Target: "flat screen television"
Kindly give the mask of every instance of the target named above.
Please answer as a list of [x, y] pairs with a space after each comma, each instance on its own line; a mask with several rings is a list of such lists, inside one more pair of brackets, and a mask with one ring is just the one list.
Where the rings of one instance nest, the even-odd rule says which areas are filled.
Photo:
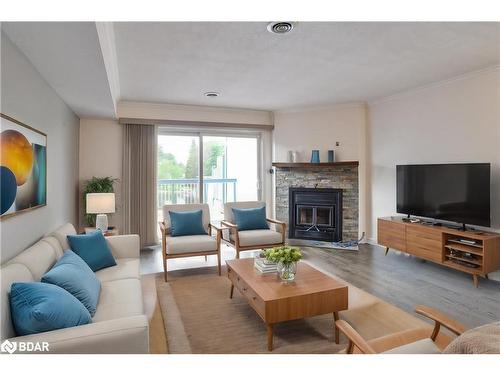
[[397, 212], [404, 214], [460, 223], [490, 227], [490, 163], [470, 163], [468, 164], [437, 164], [415, 165], [397, 165]]

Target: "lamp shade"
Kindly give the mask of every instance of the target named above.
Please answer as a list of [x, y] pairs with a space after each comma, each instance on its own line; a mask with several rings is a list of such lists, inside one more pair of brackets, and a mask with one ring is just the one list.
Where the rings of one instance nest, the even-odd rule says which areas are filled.
[[86, 214], [98, 214], [115, 213], [115, 193], [90, 193], [86, 195]]

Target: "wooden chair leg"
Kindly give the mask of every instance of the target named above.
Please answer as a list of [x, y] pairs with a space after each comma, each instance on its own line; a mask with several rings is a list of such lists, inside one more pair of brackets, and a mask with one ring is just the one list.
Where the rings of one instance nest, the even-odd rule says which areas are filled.
[[221, 276], [221, 259], [220, 248], [217, 254], [218, 270], [218, 275]]
[[339, 329], [336, 325], [335, 323], [338, 319], [339, 321], [339, 316], [338, 312], [335, 312], [333, 313], [334, 317], [334, 327], [335, 343], [338, 344], [339, 344], [340, 338], [340, 333]]
[[236, 248], [236, 259], [239, 259], [240, 257], [240, 253], [238, 248]]
[[164, 276], [165, 282], [168, 282], [167, 277], [167, 260], [165, 256], [163, 259], [164, 272]]
[[386, 255], [387, 255], [389, 251], [389, 247], [386, 247], [385, 254]]
[[233, 298], [234, 286], [235, 285], [231, 285], [230, 292], [230, 299], [231, 299]]

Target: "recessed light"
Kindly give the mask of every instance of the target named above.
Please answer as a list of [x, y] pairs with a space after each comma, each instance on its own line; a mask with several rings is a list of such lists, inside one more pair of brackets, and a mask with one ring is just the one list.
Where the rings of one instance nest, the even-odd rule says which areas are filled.
[[292, 22], [272, 22], [267, 25], [267, 30], [272, 33], [279, 34], [284, 34], [289, 32], [292, 31], [292, 30], [294, 26]]
[[220, 93], [218, 92], [206, 92], [203, 94], [207, 97], [210, 97], [211, 98], [220, 96]]

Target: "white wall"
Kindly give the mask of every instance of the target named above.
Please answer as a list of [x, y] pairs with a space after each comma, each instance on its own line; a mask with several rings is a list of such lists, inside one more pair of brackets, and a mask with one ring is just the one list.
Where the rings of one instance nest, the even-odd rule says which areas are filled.
[[[310, 162], [311, 150], [320, 149], [320, 161], [327, 161], [327, 150], [334, 149], [336, 161], [358, 160], [360, 164], [359, 169], [359, 228], [360, 234], [366, 230], [366, 108], [364, 104], [356, 103], [348, 103], [323, 107], [303, 108], [295, 110], [280, 111], [274, 112], [274, 136], [273, 161], [288, 161], [288, 151], [293, 150], [299, 152], [300, 161]], [[339, 147], [334, 145], [339, 141]]]
[[395, 214], [395, 164], [466, 162], [490, 162], [492, 166], [492, 203], [491, 208], [493, 229], [500, 229], [500, 69], [496, 68], [462, 77], [398, 95], [369, 105], [368, 157], [370, 166], [371, 190], [369, 196], [369, 237], [374, 239], [376, 235], [376, 218]]
[[122, 126], [115, 120], [87, 119], [81, 119], [80, 124], [80, 147], [79, 152], [80, 170], [79, 177], [80, 195], [79, 202], [80, 212], [79, 216], [80, 226], [85, 226], [84, 221], [85, 208], [83, 205], [83, 197], [82, 193], [85, 182], [92, 177], [105, 177], [110, 176], [119, 180], [115, 183], [116, 205], [116, 213], [108, 216], [110, 226], [115, 226], [121, 230], [122, 220], [121, 185], [122, 171], [122, 157], [123, 137]]
[[78, 141], [79, 119], [66, 105], [43, 79], [27, 59], [10, 41], [2, 32], [1, 41], [1, 112], [10, 116], [47, 134], [47, 206], [19, 214], [1, 221], [1, 252], [0, 259], [2, 263], [11, 258], [28, 246], [34, 243], [46, 233], [67, 222], [77, 223]]

